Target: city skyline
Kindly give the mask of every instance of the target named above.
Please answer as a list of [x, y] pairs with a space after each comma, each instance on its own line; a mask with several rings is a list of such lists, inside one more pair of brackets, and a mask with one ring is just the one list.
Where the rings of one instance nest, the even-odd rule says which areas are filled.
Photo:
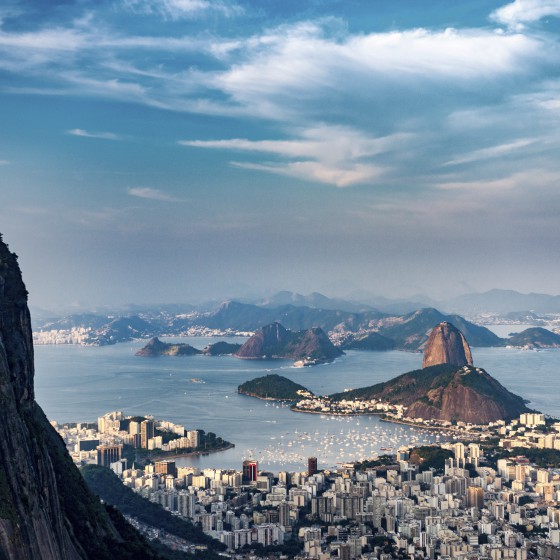
[[560, 3], [542, 0], [472, 1], [454, 5], [436, 0], [418, 4], [409, 0], [348, 3], [336, 0], [271, 3], [260, 0], [127, 0], [89, 4], [76, 1], [45, 3], [8, 1], [0, 10], [0, 113], [4, 127], [0, 147], [0, 232], [19, 257], [33, 305], [50, 309], [133, 303], [187, 302], [269, 293], [282, 289], [342, 296], [361, 291], [398, 298], [420, 293], [439, 298], [494, 288], [556, 293], [560, 165], [558, 161], [560, 101], [559, 28]]

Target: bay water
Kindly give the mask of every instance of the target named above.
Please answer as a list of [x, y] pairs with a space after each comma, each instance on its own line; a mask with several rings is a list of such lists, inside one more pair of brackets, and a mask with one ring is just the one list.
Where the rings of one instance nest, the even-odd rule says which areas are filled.
[[[282, 375], [305, 386], [316, 394], [328, 394], [350, 388], [362, 387], [388, 380], [397, 375], [421, 367], [422, 354], [397, 351], [383, 352], [349, 351], [333, 363], [314, 367], [296, 368], [287, 360], [241, 360], [232, 356], [138, 357], [134, 353], [144, 345], [145, 340], [100, 347], [86, 347], [71, 345], [35, 346], [36, 397], [49, 419], [60, 423], [93, 421], [108, 411], [121, 410], [130, 415], [152, 415], [158, 419], [166, 419], [191, 429], [211, 431], [236, 445], [233, 449], [217, 453], [176, 459], [178, 464], [205, 467], [240, 469], [242, 460], [251, 457], [259, 460], [260, 467], [274, 471], [306, 469], [307, 456], [317, 456], [320, 469], [395, 449], [402, 444], [430, 443], [436, 440], [436, 434], [382, 421], [376, 416], [341, 417], [296, 413], [279, 403], [260, 400], [237, 394], [237, 387], [245, 381], [270, 373]], [[560, 416], [560, 350], [531, 351], [508, 348], [472, 348], [474, 364], [485, 369], [506, 387], [530, 401], [529, 406], [551, 415]], [[196, 337], [164, 340], [188, 342], [199, 349], [219, 339]], [[243, 342], [244, 339], [227, 338], [228, 342]]]

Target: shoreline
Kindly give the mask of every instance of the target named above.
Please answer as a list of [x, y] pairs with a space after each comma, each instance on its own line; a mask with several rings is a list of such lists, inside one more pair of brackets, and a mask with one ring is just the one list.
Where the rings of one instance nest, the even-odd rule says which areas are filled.
[[403, 420], [394, 419], [386, 416], [385, 413], [379, 412], [361, 412], [343, 413], [307, 410], [292, 408], [290, 408], [290, 411], [308, 414], [321, 414], [327, 416], [339, 416], [343, 417], [364, 416], [378, 416], [381, 421], [389, 423], [397, 424], [424, 430], [428, 430], [434, 432], [452, 432], [457, 434], [466, 436], [471, 435], [474, 437], [481, 435], [476, 433], [466, 433], [453, 427], [437, 426], [423, 425], [412, 422], [408, 422]]
[[281, 398], [273, 397], [265, 397], [254, 394], [241, 391], [238, 390], [238, 394], [249, 397], [254, 398], [261, 400], [268, 401], [274, 401], [281, 402], [292, 403], [296, 401], [296, 399]]
[[167, 452], [157, 455], [157, 457], [149, 457], [150, 460], [166, 460], [176, 458], [184, 458], [198, 456], [203, 455], [207, 455], [224, 451], [235, 448], [235, 444], [230, 442], [226, 446], [216, 449], [203, 450], [188, 452], [181, 452], [177, 453], [171, 452]]
[[[340, 412], [308, 410], [295, 408], [297, 403], [289, 407], [290, 411], [298, 413], [343, 417], [366, 416], [378, 416], [381, 421], [402, 425], [422, 430], [428, 430], [432, 432], [444, 432], [451, 433], [466, 437], [471, 436], [478, 439], [480, 437], [479, 433], [464, 432], [464, 431], [451, 426], [443, 426], [423, 425], [412, 422], [408, 422], [404, 420], [394, 419], [387, 416], [385, 412], [350, 412], [346, 413]], [[267, 401], [271, 401], [294, 402], [287, 399], [283, 399], [268, 397], [263, 397], [238, 391], [238, 394]]]

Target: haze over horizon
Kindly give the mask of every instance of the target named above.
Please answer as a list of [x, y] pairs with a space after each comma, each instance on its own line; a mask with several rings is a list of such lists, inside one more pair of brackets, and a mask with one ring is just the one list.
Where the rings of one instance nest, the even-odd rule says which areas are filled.
[[261, 0], [104, 0], [94, 3], [70, 0], [48, 2], [7, 0], [0, 8], [0, 192], [0, 231], [19, 259], [33, 305], [48, 308], [175, 302], [269, 294], [280, 289], [345, 297], [358, 290], [394, 298], [424, 293], [435, 299], [498, 288], [557, 294], [560, 197], [560, 1], [538, 0], [448, 2], [403, 0], [321, 0], [270, 2]]

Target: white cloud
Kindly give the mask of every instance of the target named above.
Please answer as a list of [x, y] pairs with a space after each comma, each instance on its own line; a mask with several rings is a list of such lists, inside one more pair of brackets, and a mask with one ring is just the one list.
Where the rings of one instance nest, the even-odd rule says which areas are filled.
[[234, 166], [282, 174], [344, 187], [360, 183], [370, 182], [380, 177], [384, 170], [382, 166], [367, 160], [398, 147], [402, 148], [411, 135], [400, 134], [378, 138], [370, 136], [348, 127], [323, 125], [307, 129], [296, 131], [296, 138], [291, 140], [266, 140], [254, 141], [246, 139], [237, 139], [210, 141], [180, 141], [181, 145], [192, 147], [267, 153], [292, 161], [257, 163], [234, 162]]
[[490, 193], [495, 192], [510, 191], [516, 189], [527, 189], [527, 187], [534, 189], [542, 188], [549, 185], [557, 185], [560, 176], [559, 172], [540, 169], [532, 169], [514, 173], [509, 175], [504, 175], [496, 179], [482, 179], [440, 183], [438, 187], [444, 190], [473, 191]]
[[178, 202], [182, 200], [160, 190], [147, 187], [134, 187], [127, 190], [128, 194], [135, 197], [153, 200], [172, 202]]
[[232, 3], [215, 0], [124, 0], [123, 4], [125, 8], [136, 13], [148, 15], [157, 15], [164, 18], [173, 20], [188, 19], [198, 17], [203, 14], [212, 12], [219, 13], [227, 17], [231, 17], [243, 13], [242, 7]]
[[267, 163], [262, 164], [239, 162], [232, 162], [232, 165], [240, 168], [251, 169], [280, 174], [293, 177], [298, 179], [307, 180], [329, 184], [339, 187], [347, 187], [356, 184], [361, 184], [372, 182], [382, 174], [383, 170], [379, 167], [372, 165], [355, 163], [349, 165], [347, 169], [340, 166], [330, 165], [326, 162], [310, 161], [303, 162], [291, 162], [283, 164]]
[[492, 19], [511, 28], [520, 30], [523, 29], [523, 24], [533, 23], [545, 17], [550, 16], [560, 17], [560, 0], [514, 0], [514, 1], [494, 11], [491, 15]]
[[76, 128], [76, 129], [67, 130], [67, 134], [80, 137], [99, 139], [114, 140], [119, 140], [122, 138], [118, 135], [110, 132], [90, 132], [83, 129]]
[[483, 160], [502, 157], [536, 143], [536, 140], [532, 139], [522, 139], [508, 143], [472, 151], [462, 156], [444, 163], [443, 166], [458, 165]]
[[0, 165], [8, 165], [9, 163], [9, 161], [7, 160], [0, 160]]

